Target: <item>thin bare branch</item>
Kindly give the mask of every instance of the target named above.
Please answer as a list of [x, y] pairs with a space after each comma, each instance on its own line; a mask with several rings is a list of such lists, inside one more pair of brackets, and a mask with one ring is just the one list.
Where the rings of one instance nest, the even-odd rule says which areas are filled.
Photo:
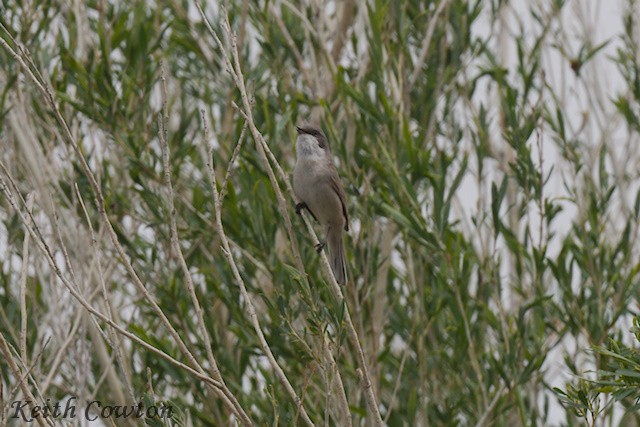
[[[25, 378], [23, 376], [11, 353], [10, 347], [1, 331], [0, 333], [0, 352], [3, 356], [3, 358], [8, 365], [15, 378], [19, 383], [24, 396], [28, 398], [29, 402], [29, 407], [32, 408], [36, 405], [36, 399], [29, 388]], [[45, 426], [45, 419], [38, 415], [35, 419], [40, 426]], [[46, 419], [49, 423], [49, 425], [54, 425], [50, 420]]]
[[202, 372], [202, 368], [193, 355], [187, 348], [182, 339], [148, 290], [144, 285], [132, 265], [127, 254], [122, 246], [106, 212], [105, 205], [105, 200], [97, 180], [90, 168], [84, 155], [72, 134], [70, 128], [61, 113], [51, 90], [46, 83], [39, 81], [31, 71], [19, 54], [14, 51], [4, 40], [0, 38], [0, 43], [15, 58], [44, 96], [47, 103], [52, 110], [56, 119], [62, 130], [65, 141], [72, 147], [80, 163], [81, 168], [86, 176], [93, 191], [96, 207], [107, 229], [108, 234], [118, 254], [137, 289], [151, 306], [154, 311], [165, 326], [182, 352], [192, 365]]
[[415, 84], [419, 77], [423, 72], [422, 68], [427, 58], [432, 39], [435, 32], [436, 26], [439, 20], [440, 16], [448, 5], [450, 0], [441, 0], [434, 14], [429, 23], [425, 37], [423, 41], [419, 55], [414, 67], [414, 69], [408, 83], [407, 91], [411, 92], [411, 89]]
[[251, 425], [252, 421], [233, 394], [227, 389], [218, 367], [217, 362], [213, 354], [210, 336], [206, 328], [202, 309], [194, 288], [193, 279], [180, 246], [176, 218], [175, 197], [171, 178], [170, 157], [170, 151], [167, 139], [167, 126], [168, 122], [166, 77], [163, 64], [161, 64], [161, 86], [162, 112], [158, 119], [159, 125], [159, 137], [163, 155], [164, 179], [168, 192], [167, 202], [169, 208], [171, 239], [171, 244], [177, 256], [184, 278], [184, 284], [191, 298], [198, 324], [198, 330], [203, 339], [211, 369], [212, 376], [225, 390], [216, 390], [220, 398], [224, 400], [226, 405], [235, 408], [234, 412], [239, 415], [244, 425]]
[[[114, 327], [120, 332], [146, 346], [150, 350], [185, 368], [191, 373], [217, 388], [222, 388], [219, 382], [206, 376], [203, 369], [193, 355], [188, 349], [180, 336], [148, 290], [139, 278], [118, 238], [105, 209], [105, 200], [96, 178], [92, 172], [83, 153], [72, 134], [68, 125], [61, 113], [51, 90], [45, 82], [38, 80], [21, 56], [8, 45], [1, 37], [0, 43], [20, 65], [43, 95], [47, 103], [52, 110], [57, 121], [62, 129], [64, 139], [73, 149], [80, 163], [81, 168], [88, 180], [93, 192], [95, 203], [112, 243], [137, 289], [143, 296], [165, 326], [183, 354], [195, 369], [187, 366], [170, 357], [165, 353], [149, 345], [136, 336], [121, 328], [102, 314], [89, 305], [75, 289], [73, 285], [65, 279], [63, 282], [72, 295], [77, 299], [93, 314]], [[58, 277], [63, 277], [44, 241], [44, 240], [38, 244], [47, 254], [48, 261]], [[25, 218], [23, 222], [25, 226], [31, 228]], [[6, 185], [2, 183], [3, 189], [7, 190]], [[236, 412], [235, 407], [231, 406], [232, 411]], [[241, 418], [241, 414], [236, 414]]]
[[[244, 116], [255, 140], [258, 153], [263, 159], [263, 163], [276, 195], [279, 211], [285, 221], [285, 227], [289, 234], [294, 256], [301, 272], [303, 271], [302, 263], [286, 204], [283, 196], [266, 154], [269, 152], [266, 142], [254, 123], [251, 108], [240, 65], [238, 49], [225, 11], [223, 18], [223, 27], [231, 45], [229, 49], [233, 58], [233, 64], [230, 60], [230, 57], [220, 39], [208, 22], [203, 10], [197, 3], [198, 8], [203, 19], [207, 23], [207, 27], [218, 44], [226, 64], [227, 69], [232, 76], [239, 90], [242, 99]], [[345, 318], [349, 335], [356, 349], [357, 358], [362, 372], [362, 384], [369, 410], [376, 426], [382, 426], [382, 420], [372, 386], [367, 362], [357, 333], [353, 324], [349, 310], [340, 287], [332, 273], [326, 254], [322, 251], [321, 255], [325, 273], [333, 292], [341, 303], [345, 305]], [[314, 242], [319, 242], [308, 219], [305, 214], [305, 222]], [[272, 161], [274, 166], [281, 171], [279, 164], [273, 157]], [[286, 186], [290, 188], [289, 181], [285, 179]]]
[[[24, 363], [28, 365], [27, 344], [27, 329], [28, 315], [26, 305], [27, 280], [29, 261], [29, 241], [30, 237], [29, 233], [25, 233], [23, 243], [22, 260], [22, 264], [20, 282], [20, 304], [21, 320], [20, 343], [20, 355]], [[34, 197], [32, 193], [27, 196], [27, 209], [31, 212], [33, 208], [33, 203]]]
[[243, 144], [245, 133], [247, 126], [246, 120], [241, 131], [240, 136], [230, 159], [220, 191], [220, 199], [222, 204], [226, 195], [227, 188], [228, 186], [228, 182], [231, 177], [233, 172], [233, 168], [236, 163], [238, 157]]
[[[232, 271], [235, 280], [240, 289], [243, 298], [245, 309], [260, 343], [260, 347], [267, 358], [275, 374], [284, 386], [299, 410], [302, 418], [308, 426], [313, 426], [314, 424], [309, 417], [302, 403], [302, 401], [293, 388], [290, 382], [276, 360], [266, 340], [256, 313], [255, 307], [237, 267], [232, 251], [223, 226], [221, 206], [213, 164], [213, 147], [209, 147], [206, 161], [208, 169], [208, 174], [212, 192], [214, 197], [214, 207], [216, 219], [216, 227], [223, 245], [223, 253], [227, 260]], [[204, 142], [208, 141], [208, 127], [204, 113], [202, 117], [204, 128]]]
[[83, 296], [77, 291], [77, 287], [71, 283], [62, 272], [56, 263], [53, 255], [49, 248], [47, 243], [39, 238], [39, 231], [37, 225], [29, 220], [17, 205], [13, 196], [9, 190], [4, 180], [0, 176], [0, 189], [5, 195], [10, 204], [19, 217], [26, 231], [30, 233], [55, 275], [62, 283], [74, 299], [78, 301], [88, 312], [116, 330], [120, 333], [148, 350], [210, 385], [214, 387], [221, 388], [221, 384], [203, 373], [192, 368], [175, 359], [161, 350], [149, 344], [134, 334], [126, 330], [89, 304]]
[[[100, 260], [98, 256], [97, 240], [93, 226], [77, 183], [75, 183], [75, 190], [89, 228], [91, 237], [91, 246], [95, 255], [95, 262], [97, 267], [100, 286], [105, 304], [108, 318], [113, 322], [113, 311], [111, 303], [111, 299], [107, 291]], [[114, 354], [122, 371], [123, 376], [131, 401], [135, 403], [135, 396], [131, 382], [130, 374], [127, 369], [124, 356], [113, 328], [109, 328], [109, 343], [114, 350]]]

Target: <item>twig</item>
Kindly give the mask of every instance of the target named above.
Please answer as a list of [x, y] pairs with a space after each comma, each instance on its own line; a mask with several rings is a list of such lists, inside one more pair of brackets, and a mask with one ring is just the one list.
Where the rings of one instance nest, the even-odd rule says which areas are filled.
[[[293, 198], [293, 191], [286, 176], [280, 166], [254, 122], [249, 101], [240, 66], [237, 47], [235, 43], [235, 39], [231, 31], [227, 16], [225, 15], [225, 26], [226, 36], [231, 40], [234, 63], [232, 64], [229, 56], [217, 33], [214, 31], [199, 4], [196, 4], [209, 31], [218, 44], [223, 56], [227, 70], [232, 77], [242, 96], [244, 111], [233, 102], [233, 106], [241, 113], [249, 127], [256, 142], [256, 146], [277, 198], [279, 211], [285, 221], [285, 227], [288, 233], [297, 268], [301, 272], [307, 287], [309, 287], [304, 268], [293, 230], [293, 226], [289, 216], [286, 203], [269, 162], [275, 167], [281, 180], [286, 184], [289, 193]], [[341, 377], [338, 384], [341, 389], [341, 395], [345, 398], [340, 400], [343, 413], [349, 413]], [[332, 359], [331, 355], [325, 357]], [[212, 185], [214, 192], [216, 187]], [[227, 250], [227, 256], [231, 252]], [[327, 267], [329, 265], [325, 257]], [[294, 392], [292, 388], [289, 393]], [[339, 376], [339, 371], [335, 370]], [[203, 122], [205, 119], [203, 114]]]
[[[34, 406], [36, 401], [20, 371], [20, 369], [13, 358], [10, 348], [2, 332], [0, 332], [0, 351], [4, 356], [4, 361], [8, 364], [11, 371], [15, 378], [19, 383], [24, 396], [28, 398], [30, 409]], [[40, 426], [44, 426], [45, 424], [41, 415], [34, 418]]]
[[407, 91], [410, 91], [415, 84], [418, 78], [423, 72], [422, 67], [426, 60], [431, 42], [440, 16], [449, 2], [449, 0], [441, 0], [432, 18], [431, 19], [427, 28], [427, 32], [422, 44], [421, 49], [412, 74], [409, 80]]
[[239, 57], [234, 35], [232, 34], [228, 18], [225, 13], [224, 27], [226, 35], [231, 41], [231, 50], [233, 57], [233, 63], [227, 52], [224, 45], [209, 23], [199, 3], [196, 3], [202, 17], [208, 29], [218, 44], [223, 56], [227, 70], [232, 77], [241, 94], [244, 110], [246, 120], [253, 137], [256, 142], [256, 148], [276, 195], [278, 209], [285, 222], [285, 227], [289, 236], [296, 267], [304, 277], [305, 271], [303, 262], [300, 254], [285, 200], [280, 189], [272, 169], [269, 165], [269, 161], [264, 147], [266, 144], [255, 124], [251, 111], [251, 107], [244, 82], [244, 78], [241, 71]]
[[43, 394], [40, 390], [42, 387], [38, 387], [32, 375], [33, 370], [39, 362], [44, 351], [47, 347], [51, 339], [49, 336], [40, 350], [33, 359], [30, 366], [24, 363], [17, 351], [9, 344], [10, 348], [16, 356], [21, 365], [24, 370], [24, 374], [13, 388], [9, 391], [9, 396], [13, 396], [20, 387], [20, 382], [26, 380], [29, 378], [36, 387], [36, 391], [38, 392], [38, 396], [42, 398]]
[[[29, 233], [25, 233], [23, 243], [22, 260], [20, 284], [20, 301], [21, 321], [20, 344], [20, 355], [25, 365], [28, 365], [27, 344], [27, 324], [28, 316], [26, 306], [26, 293], [29, 258]], [[27, 208], [30, 213], [32, 211], [34, 198], [33, 192], [27, 196]]]
[[477, 353], [471, 332], [469, 322], [466, 315], [458, 286], [454, 286], [455, 297], [463, 324], [466, 338], [468, 342], [468, 353], [470, 362], [476, 376], [477, 382], [480, 388], [481, 393], [482, 403], [486, 405], [487, 401], [486, 389], [483, 385], [484, 381], [481, 368], [478, 360]]
[[336, 399], [338, 414], [338, 421], [337, 425], [346, 426], [352, 426], [352, 421], [349, 407], [344, 387], [344, 384], [336, 363], [334, 356], [329, 347], [326, 337], [323, 332], [322, 339], [322, 348], [325, 356], [326, 362], [329, 366], [330, 370], [331, 380], [329, 386], [335, 381], [336, 395]]
[[[148, 344], [134, 334], [123, 329], [87, 303], [68, 280], [64, 277], [55, 262], [44, 240], [38, 244], [40, 249], [46, 253], [50, 265], [61, 279], [71, 294], [90, 312], [108, 324], [114, 326], [121, 333], [144, 346], [148, 349], [177, 365], [216, 388], [221, 388], [221, 384], [204, 374], [204, 370], [187, 347], [160, 307], [144, 285], [130, 262], [124, 249], [120, 243], [105, 209], [105, 200], [100, 187], [70, 129], [66, 121], [62, 115], [51, 90], [46, 83], [39, 81], [30, 68], [16, 51], [12, 49], [4, 39], [0, 38], [0, 43], [18, 63], [23, 69], [32, 82], [42, 93], [53, 114], [62, 130], [62, 136], [73, 149], [76, 154], [83, 172], [87, 178], [93, 193], [96, 207], [105, 226], [112, 243], [137, 289], [149, 304], [162, 323], [167, 329], [180, 350], [195, 369], [180, 362], [158, 349]], [[237, 414], [235, 408], [231, 406], [231, 410], [239, 417], [242, 418], [241, 414]], [[22, 223], [32, 231], [24, 217]], [[2, 183], [3, 190], [6, 190], [6, 185]], [[5, 29], [5, 33], [11, 34]]]
[[[234, 278], [240, 289], [243, 298], [246, 311], [257, 335], [261, 347], [277, 377], [284, 386], [294, 402], [306, 424], [310, 426], [314, 425], [303, 406], [301, 401], [282, 369], [277, 362], [270, 348], [262, 331], [253, 303], [238, 269], [225, 232], [222, 222], [221, 202], [219, 196], [213, 163], [213, 148], [211, 145], [208, 150], [208, 157], [206, 161], [208, 169], [208, 174], [212, 192], [214, 197], [214, 206], [216, 221], [216, 227], [223, 246], [223, 253], [231, 267]], [[204, 113], [202, 115], [204, 130], [204, 141], [208, 141], [208, 127]]]
[[[353, 344], [356, 349], [356, 353], [362, 376], [361, 382], [368, 408], [374, 418], [375, 425], [382, 426], [382, 420], [376, 400], [375, 393], [372, 388], [368, 366], [361, 343], [353, 323], [349, 308], [343, 295], [340, 286], [336, 281], [331, 269], [326, 253], [324, 251], [320, 253], [324, 272], [327, 279], [335, 296], [345, 307], [344, 314], [344, 318], [347, 324], [347, 331]], [[303, 217], [309, 233], [312, 237], [314, 244], [319, 242], [318, 238], [315, 232], [306, 212], [304, 212]]]
[[501, 386], [487, 407], [485, 411], [476, 424], [476, 427], [481, 427], [486, 425], [487, 420], [490, 415], [497, 404], [499, 400], [502, 396], [504, 392], [507, 387], [506, 384], [502, 384]]
[[[164, 180], [169, 193], [168, 198], [170, 222], [171, 244], [178, 257], [179, 263], [184, 276], [184, 283], [191, 298], [196, 314], [199, 332], [204, 340], [207, 355], [211, 368], [213, 378], [220, 382], [222, 388], [227, 388], [225, 384], [212, 351], [211, 339], [205, 326], [203, 312], [194, 288], [193, 280], [185, 259], [179, 242], [176, 219], [176, 212], [174, 200], [175, 197], [171, 177], [171, 170], [169, 162], [170, 153], [167, 138], [167, 123], [168, 123], [166, 77], [163, 64], [161, 64], [161, 87], [162, 113], [159, 118], [159, 137], [162, 150], [164, 173]], [[218, 389], [218, 393], [228, 406], [233, 406], [240, 417], [244, 425], [252, 425], [252, 422], [233, 394], [227, 389], [224, 393]]]
[[79, 310], [77, 313], [71, 329], [67, 337], [57, 351], [53, 361], [49, 367], [47, 376], [42, 385], [42, 391], [45, 395], [53, 379], [57, 375], [57, 371], [63, 357], [67, 355], [67, 348], [71, 343], [80, 325], [84, 312]]
[[142, 294], [168, 330], [183, 354], [195, 366], [202, 369], [195, 358], [189, 351], [177, 332], [140, 279], [128, 258], [124, 249], [119, 242], [118, 237], [105, 210], [105, 200], [96, 178], [90, 168], [67, 123], [59, 109], [52, 92], [48, 86], [38, 80], [19, 54], [14, 51], [1, 37], [0, 43], [16, 60], [20, 64], [32, 81], [44, 95], [46, 101], [63, 131], [62, 135], [66, 141], [74, 150], [80, 163], [81, 168], [88, 180], [94, 194], [95, 203], [102, 219], [107, 227], [107, 231], [118, 254], [138, 291]]
[[408, 355], [409, 351], [408, 345], [403, 353], [398, 373], [390, 401], [389, 402], [389, 407], [385, 416], [384, 420], [384, 424], [387, 424], [391, 414], [396, 402], [397, 392], [398, 392], [401, 381], [406, 359]]
[[[125, 397], [122, 390], [128, 391], [131, 404], [136, 401], [131, 384], [130, 378], [124, 368], [125, 364], [121, 363], [125, 381], [125, 386], [113, 368], [112, 357], [107, 356], [106, 341], [114, 350], [114, 357], [120, 353], [113, 329], [109, 327], [107, 334], [102, 330], [99, 323], [95, 317], [88, 316], [89, 324], [83, 322], [79, 323], [80, 331], [80, 336], [85, 336], [87, 326], [94, 346], [93, 351], [99, 361], [104, 367], [105, 371], [109, 373], [109, 381], [113, 396], [118, 402], [125, 402]], [[80, 282], [77, 277], [59, 226], [59, 217], [50, 194], [51, 205], [52, 225], [58, 239], [63, 258], [71, 279], [71, 283], [76, 286], [76, 291], [80, 294], [84, 293], [79, 284]], [[86, 384], [86, 376], [89, 369], [88, 365], [90, 361], [88, 357], [82, 357], [84, 364], [76, 366], [83, 374], [75, 377], [79, 384]], [[100, 287], [95, 287], [93, 291], [87, 300], [90, 304]], [[88, 268], [87, 277], [93, 276], [93, 261]], [[100, 261], [95, 257], [96, 264], [101, 273]], [[90, 244], [93, 249], [95, 239], [92, 235]], [[109, 310], [108, 314], [111, 320], [111, 309], [108, 303]], [[100, 274], [103, 287], [105, 282]], [[85, 352], [87, 347], [83, 344], [82, 347]], [[78, 310], [84, 316], [86, 312]], [[118, 360], [123, 363], [123, 357]]]
[[309, 86], [314, 97], [317, 96], [317, 88], [318, 82], [312, 80], [310, 76], [301, 54], [290, 34], [280, 15], [276, 11], [272, 2], [269, 6], [269, 11], [273, 16], [285, 39], [295, 58], [298, 65], [298, 69], [302, 72], [303, 77]]
[[298, 419], [300, 412], [303, 408], [304, 399], [306, 394], [306, 392], [310, 383], [311, 379], [315, 373], [316, 368], [315, 364], [311, 366], [310, 372], [304, 376], [303, 388], [302, 389], [300, 404], [298, 407], [293, 420], [294, 425], [298, 425]]
[[246, 120], [242, 128], [238, 141], [235, 147], [228, 165], [223, 182], [222, 183], [220, 191], [220, 199], [222, 204], [226, 195], [227, 188], [229, 180], [232, 174], [233, 166], [236, 162], [238, 156], [242, 147], [242, 144], [244, 140], [244, 137], [247, 126]]
[[[310, 34], [314, 36], [318, 43], [318, 45], [324, 55], [332, 75], [334, 75], [337, 71], [337, 67], [333, 58], [332, 54], [328, 51], [325, 40], [322, 38], [314, 26], [304, 14], [290, 2], [287, 0], [282, 0], [282, 4], [286, 5], [299, 19], [300, 17], [300, 22], [304, 25], [305, 29]], [[313, 68], [317, 68], [317, 66]]]
[[203, 373], [175, 359], [161, 350], [149, 344], [134, 334], [126, 330], [111, 320], [88, 303], [82, 295], [77, 292], [76, 288], [62, 273], [56, 263], [52, 253], [45, 241], [38, 238], [39, 229], [35, 223], [33, 228], [24, 214], [18, 207], [4, 180], [0, 176], [0, 189], [5, 195], [10, 204], [19, 217], [25, 229], [29, 232], [47, 261], [50, 267], [55, 274], [74, 298], [90, 313], [114, 328], [121, 334], [129, 338], [151, 352], [156, 354], [176, 366], [188, 372], [197, 378], [214, 387], [220, 388], [220, 383], [209, 377]]
[[[91, 240], [90, 244], [94, 251], [95, 255], [95, 260], [97, 267], [100, 286], [107, 311], [108, 318], [113, 321], [113, 311], [107, 290], [98, 253], [96, 246], [97, 241], [91, 220], [79, 189], [77, 183], [74, 184], [77, 197], [82, 209], [90, 231]], [[129, 372], [127, 371], [123, 354], [114, 330], [109, 328], [110, 344], [114, 351], [118, 363], [121, 368], [129, 396], [132, 400], [132, 402], [135, 402], [135, 398]]]
[[[374, 407], [377, 412], [379, 418], [380, 416], [377, 406], [374, 406], [376, 401], [375, 395], [372, 386], [371, 382], [367, 376], [366, 376], [361, 368], [357, 368], [357, 373], [360, 379], [362, 388], [365, 396], [365, 401], [366, 401], [370, 411], [371, 411], [375, 414], [373, 411]], [[374, 423], [379, 426], [383, 426], [381, 418], [379, 420], [374, 418]]]
[[335, 33], [334, 43], [332, 48], [331, 55], [334, 62], [338, 61], [345, 45], [347, 32], [353, 21], [354, 18], [355, 0], [347, 0], [339, 3], [339, 5], [342, 9], [337, 9], [335, 14], [340, 16], [338, 22], [338, 27]]
[[105, 368], [103, 373], [100, 376], [96, 382], [93, 388], [93, 392], [89, 395], [89, 401], [92, 401], [96, 396], [101, 386], [108, 377], [111, 370], [111, 366], [115, 360], [118, 352], [114, 351], [109, 358], [111, 363]]
[[[291, 186], [287, 177], [280, 165], [275, 156], [269, 147], [261, 133], [260, 134], [258, 130], [259, 136], [259, 144], [261, 144], [263, 149], [269, 160], [275, 169], [279, 179], [284, 183], [288, 193], [293, 200], [295, 197], [292, 186]], [[232, 106], [237, 110], [248, 123], [250, 117], [234, 102], [232, 102]], [[279, 185], [277, 191], [281, 193]]]
[[[208, 29], [218, 44], [224, 58], [227, 70], [232, 76], [240, 92], [243, 103], [245, 117], [248, 123], [257, 147], [276, 195], [279, 210], [285, 221], [285, 227], [289, 234], [294, 256], [301, 272], [304, 271], [284, 198], [267, 159], [268, 147], [261, 134], [258, 130], [254, 122], [243, 76], [240, 68], [239, 55], [226, 13], [224, 17], [224, 29], [231, 43], [231, 52], [235, 61], [232, 63], [226, 50], [220, 39], [209, 23], [200, 5], [196, 3], [202, 17]], [[365, 356], [348, 308], [341, 290], [332, 273], [326, 253], [322, 252], [321, 257], [325, 272], [334, 294], [345, 307], [345, 318], [349, 335], [356, 349], [357, 358], [362, 372], [362, 384], [369, 410], [376, 426], [382, 426], [382, 420], [372, 386]], [[308, 229], [315, 242], [319, 242], [311, 224], [306, 215], [303, 215]], [[280, 168], [278, 162], [273, 158], [274, 167]], [[285, 184], [290, 188], [288, 180], [284, 179]], [[215, 184], [212, 190], [216, 191]]]
[[[46, 399], [41, 391], [41, 388], [34, 377], [32, 372], [37, 366], [44, 351], [47, 347], [52, 337], [48, 337], [39, 352], [35, 356], [30, 366], [26, 365], [19, 356], [18, 352], [14, 347], [10, 346], [17, 358], [18, 362], [20, 362], [24, 373], [24, 377], [17, 382], [20, 383], [29, 379], [36, 393], [36, 397], [39, 398], [39, 402], [46, 402]], [[46, 423], [52, 426], [54, 425], [53, 421], [46, 418]]]

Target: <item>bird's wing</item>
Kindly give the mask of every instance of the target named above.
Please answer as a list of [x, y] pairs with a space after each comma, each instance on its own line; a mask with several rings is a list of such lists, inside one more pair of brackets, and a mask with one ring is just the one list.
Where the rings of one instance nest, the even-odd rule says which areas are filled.
[[345, 220], [345, 228], [344, 226], [345, 231], [349, 231], [349, 220], [347, 211], [346, 206], [346, 195], [339, 180], [338, 175], [336, 170], [335, 173], [331, 175], [330, 180], [330, 184], [331, 188], [335, 191], [339, 198], [342, 206], [342, 210]]

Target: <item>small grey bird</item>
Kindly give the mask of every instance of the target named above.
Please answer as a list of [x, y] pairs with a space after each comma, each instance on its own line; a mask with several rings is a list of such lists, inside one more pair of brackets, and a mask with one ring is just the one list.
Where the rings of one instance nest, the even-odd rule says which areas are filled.
[[[301, 202], [296, 205], [296, 211], [299, 215], [302, 209], [307, 209], [316, 221], [320, 223], [325, 229], [326, 242], [328, 246], [330, 263], [337, 282], [341, 284], [345, 284], [347, 278], [343, 237], [343, 230], [348, 231], [349, 227], [345, 193], [341, 185], [340, 180], [329, 149], [327, 139], [322, 130], [314, 127], [296, 127], [298, 134], [296, 143], [297, 159], [293, 174], [293, 186], [295, 194]], [[322, 242], [316, 249], [319, 253], [324, 246]]]

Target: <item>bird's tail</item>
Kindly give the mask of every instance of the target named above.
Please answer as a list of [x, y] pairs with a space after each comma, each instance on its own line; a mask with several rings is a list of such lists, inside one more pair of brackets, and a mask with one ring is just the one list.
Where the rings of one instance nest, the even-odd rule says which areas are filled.
[[347, 279], [346, 262], [342, 231], [338, 229], [329, 233], [327, 241], [328, 239], [330, 262], [333, 273], [336, 280], [339, 284], [345, 284]]

